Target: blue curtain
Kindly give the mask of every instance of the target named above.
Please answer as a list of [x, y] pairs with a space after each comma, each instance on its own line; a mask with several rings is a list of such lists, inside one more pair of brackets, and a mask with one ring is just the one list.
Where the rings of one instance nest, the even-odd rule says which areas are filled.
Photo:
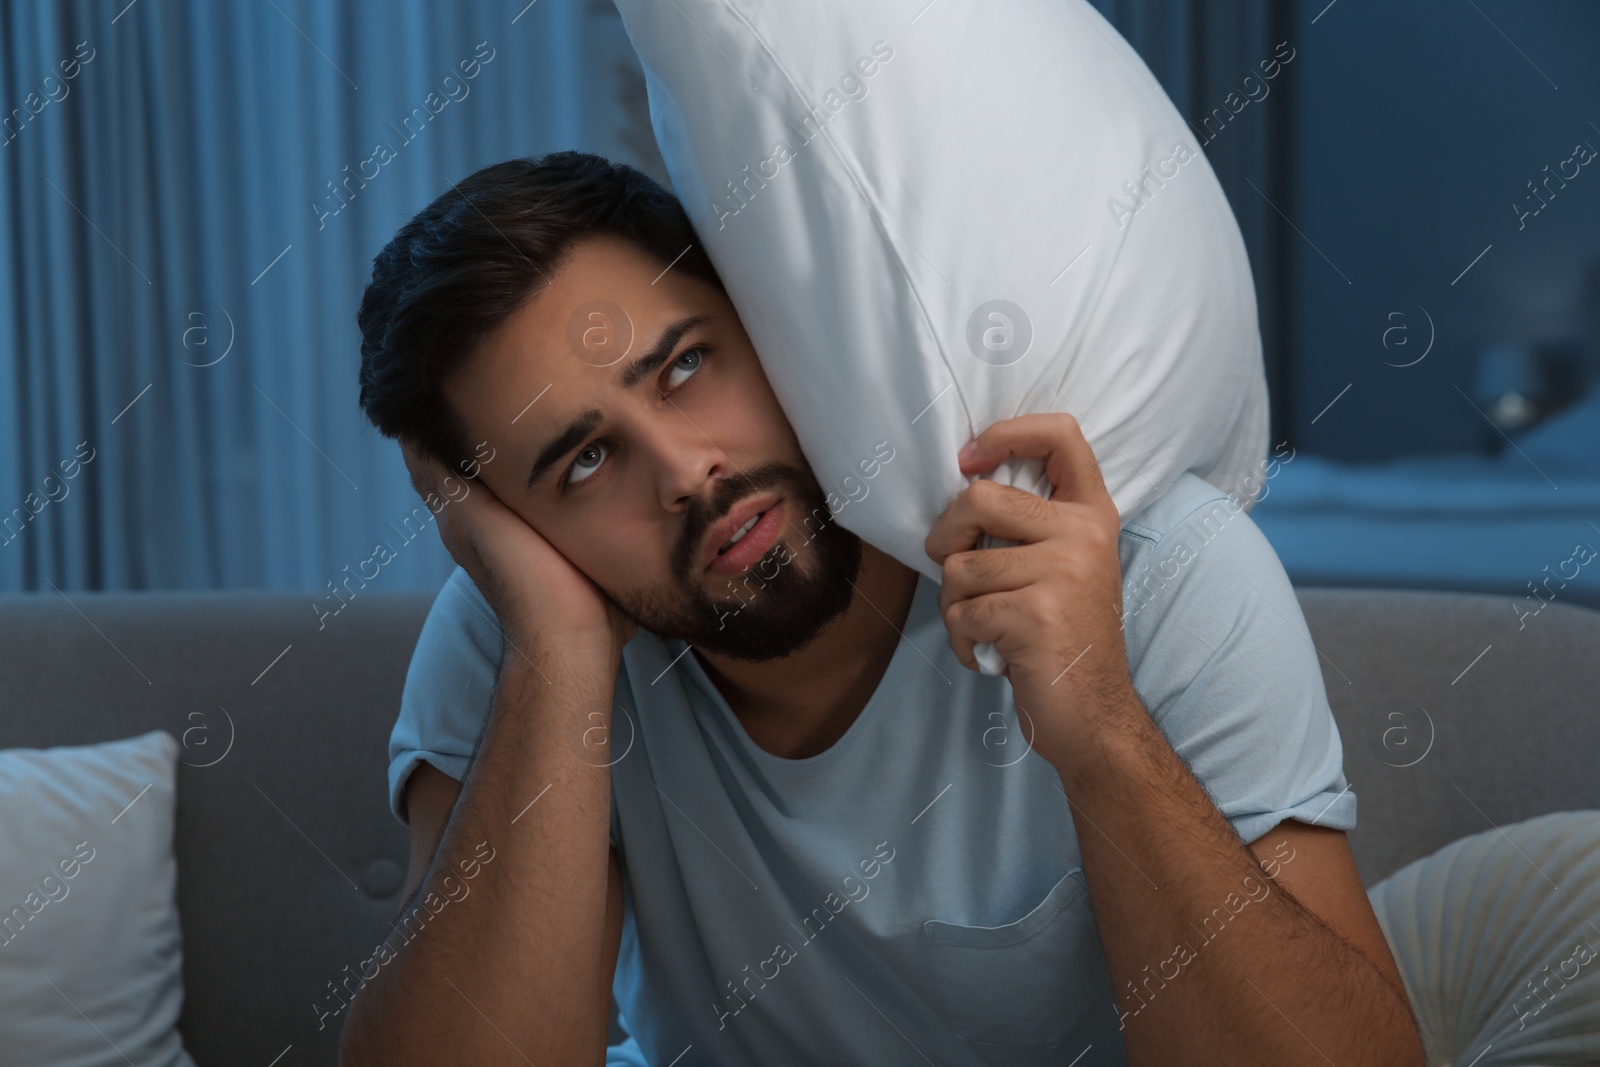
[[302, 0], [105, 0], [101, 2], [0, 4], [0, 484], [0, 590], [253, 588], [321, 590], [344, 579], [384, 541], [398, 552], [374, 582], [382, 589], [436, 588], [452, 566], [433, 528], [407, 542], [402, 522], [418, 504], [395, 444], [380, 437], [359, 412], [357, 307], [376, 251], [413, 212], [471, 170], [510, 157], [573, 147], [626, 159], [614, 62], [630, 53], [619, 21], [602, 6], [570, 0], [437, 2], [398, 0], [351, 5]]

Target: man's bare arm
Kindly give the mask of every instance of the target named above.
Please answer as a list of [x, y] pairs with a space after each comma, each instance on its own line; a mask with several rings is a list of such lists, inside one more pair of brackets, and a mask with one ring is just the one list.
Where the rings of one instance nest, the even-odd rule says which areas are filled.
[[[1244, 845], [1134, 696], [1103, 719], [1104, 731], [1091, 758], [1056, 763], [1078, 827], [1084, 871], [1116, 994], [1130, 1064], [1336, 1063], [1341, 1066], [1424, 1064], [1417, 1027], [1380, 930], [1365, 930], [1359, 908], [1339, 904], [1349, 931], [1367, 947], [1364, 953], [1284, 889], [1281, 878], [1295, 859], [1262, 860]], [[1316, 849], [1308, 860], [1327, 871], [1339, 856], [1309, 829], [1296, 835], [1289, 856]], [[1340, 881], [1361, 888], [1352, 864]]]
[[609, 902], [615, 862], [609, 846], [610, 779], [604, 750], [596, 745], [594, 711], [609, 719], [615, 664], [541, 663], [541, 672], [517, 663], [513, 655], [500, 675], [486, 728], [427, 870], [386, 941], [393, 953], [351, 1002], [340, 1051], [341, 1065], [476, 1064], [603, 1061], [617, 945]]
[[624, 647], [638, 630], [635, 622], [479, 477], [491, 454], [464, 480], [413, 442], [400, 442], [413, 486], [435, 516], [441, 541], [491, 607], [502, 641], [499, 669], [487, 719], [459, 793], [415, 897], [423, 906], [403, 909], [378, 971], [351, 1002], [340, 1051], [343, 1067], [467, 1062], [477, 1064], [602, 1062], [621, 917], [620, 882], [609, 844], [610, 808], [609, 730], [613, 690]]
[[[975, 644], [990, 641], [1003, 657], [1019, 716], [1026, 712], [1033, 750], [1056, 768], [1072, 808], [1089, 893], [1122, 1013], [1126, 1051], [1132, 1064], [1336, 1063], [1343, 1067], [1424, 1063], [1418, 1032], [1387, 948], [1343, 842], [1307, 829], [1294, 835], [1310, 855], [1293, 875], [1317, 913], [1274, 882], [1262, 885], [1259, 864], [1159, 730], [1132, 685], [1123, 622], [1119, 544], [1121, 517], [1077, 418], [1051, 413], [1018, 416], [987, 427], [958, 457], [965, 474], [980, 475], [1012, 456], [1042, 460], [1052, 490], [1048, 499], [982, 477], [957, 494], [929, 532], [924, 549], [943, 568], [940, 605], [956, 656], [976, 671]], [[976, 549], [983, 533], [1019, 542], [1016, 547]]]

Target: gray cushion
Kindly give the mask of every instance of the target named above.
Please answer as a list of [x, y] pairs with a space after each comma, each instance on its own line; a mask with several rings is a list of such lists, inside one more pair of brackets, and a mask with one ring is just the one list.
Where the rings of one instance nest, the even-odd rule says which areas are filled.
[[[328, 987], [370, 955], [397, 909], [409, 838], [386, 805], [386, 749], [408, 662], [434, 594], [363, 592], [319, 632], [309, 595], [250, 593], [93, 594], [0, 597], [0, 747], [89, 743], [163, 728], [186, 742], [178, 785], [177, 850], [187, 998], [180, 1026], [197, 1064], [269, 1063], [291, 1044], [285, 1064], [335, 1064], [339, 1017], [318, 1030], [319, 1010], [333, 1004]], [[1460, 836], [1558, 809], [1600, 808], [1600, 780], [1591, 767], [1600, 738], [1592, 697], [1600, 688], [1600, 612], [1551, 605], [1519, 631], [1507, 598], [1458, 594], [1300, 589], [1345, 744], [1347, 775], [1359, 797], [1359, 825], [1350, 838], [1366, 885]], [[1382, 739], [1371, 708], [1412, 710], [1412, 699], [1425, 708], [1437, 735], [1427, 756], [1410, 768]], [[1452, 687], [1451, 680], [1490, 642], [1495, 646]]]

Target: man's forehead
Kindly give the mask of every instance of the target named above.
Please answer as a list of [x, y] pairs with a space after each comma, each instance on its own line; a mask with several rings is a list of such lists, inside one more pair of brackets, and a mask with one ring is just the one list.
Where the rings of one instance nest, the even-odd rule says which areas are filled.
[[565, 310], [563, 317], [520, 332], [503, 353], [523, 367], [534, 371], [541, 384], [554, 383], [551, 400], [564, 384], [585, 379], [607, 391], [614, 389], [632, 390], [642, 380], [640, 376], [661, 365], [661, 357], [677, 346], [690, 331], [714, 326], [720, 318], [711, 307], [674, 302], [646, 309], [643, 313], [606, 298], [596, 298]]
[[525, 359], [530, 357], [547, 373], [560, 376], [565, 369], [609, 368], [650, 342], [672, 323], [688, 316], [711, 313], [714, 305], [684, 275], [659, 268], [618, 243], [597, 241], [575, 251], [547, 285], [535, 291], [508, 321], [500, 339]]

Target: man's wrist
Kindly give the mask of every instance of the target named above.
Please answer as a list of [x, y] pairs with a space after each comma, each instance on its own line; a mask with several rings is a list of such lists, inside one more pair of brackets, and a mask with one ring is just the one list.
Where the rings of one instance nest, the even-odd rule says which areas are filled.
[[591, 680], [608, 686], [612, 684], [621, 666], [621, 650], [608, 633], [597, 635], [571, 635], [545, 631], [506, 628], [502, 633], [501, 669], [533, 674], [546, 684], [561, 681]]
[[1159, 737], [1159, 732], [1142, 701], [1131, 688], [1109, 698], [1092, 714], [1086, 716], [1083, 741], [1060, 753], [1041, 753], [1056, 769], [1069, 796], [1086, 787], [1092, 788], [1099, 783], [1113, 783], [1139, 773], [1139, 768], [1148, 766], [1152, 731]]

